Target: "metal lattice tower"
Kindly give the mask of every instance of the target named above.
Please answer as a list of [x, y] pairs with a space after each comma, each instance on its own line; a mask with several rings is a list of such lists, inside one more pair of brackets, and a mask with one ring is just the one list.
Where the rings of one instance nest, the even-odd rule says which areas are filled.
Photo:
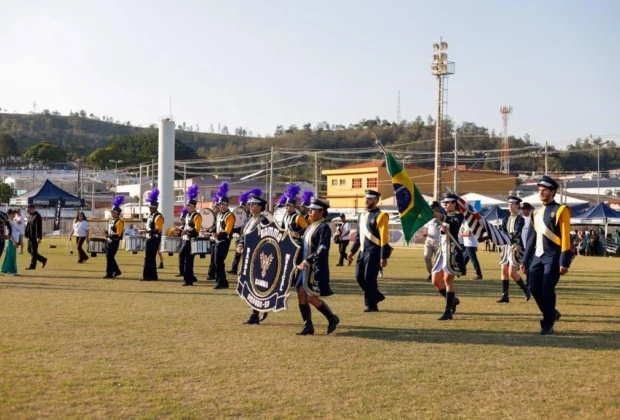
[[508, 121], [511, 114], [513, 110], [511, 106], [500, 106], [500, 112], [503, 122], [503, 140], [501, 157], [500, 164], [500, 172], [508, 174], [510, 171], [509, 148], [508, 131]]
[[397, 104], [397, 110], [396, 121], [399, 126], [402, 120], [401, 115], [401, 106], [400, 95], [400, 91], [398, 91]]

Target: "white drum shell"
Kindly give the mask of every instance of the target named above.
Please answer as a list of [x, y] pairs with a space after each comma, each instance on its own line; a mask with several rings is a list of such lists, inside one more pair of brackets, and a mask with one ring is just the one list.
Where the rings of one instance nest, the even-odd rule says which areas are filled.
[[160, 251], [170, 253], [179, 253], [181, 249], [182, 245], [182, 238], [180, 237], [163, 236], [161, 242], [160, 247]]
[[124, 240], [125, 246], [125, 250], [133, 252], [142, 251], [146, 250], [146, 237], [142, 236], [126, 236]]
[[211, 209], [207, 208], [203, 208], [199, 210], [200, 216], [201, 214], [202, 220], [201, 229], [210, 229], [215, 226], [216, 218], [215, 214]]
[[190, 251], [192, 255], [201, 254], [206, 254], [210, 253], [212, 244], [209, 239], [201, 238], [192, 238], [190, 241], [191, 251]]
[[87, 252], [92, 254], [93, 253], [97, 254], [98, 253], [105, 253], [106, 241], [105, 239], [99, 238], [90, 238], [88, 241], [88, 247]]
[[248, 214], [247, 210], [242, 207], [238, 207], [232, 212], [235, 216], [235, 222], [234, 227], [240, 228], [240, 227], [244, 226], [245, 222], [248, 218]]

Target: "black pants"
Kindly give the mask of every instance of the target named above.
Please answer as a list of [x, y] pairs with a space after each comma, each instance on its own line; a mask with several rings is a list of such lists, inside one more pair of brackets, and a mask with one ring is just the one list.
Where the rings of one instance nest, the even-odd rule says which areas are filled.
[[479, 262], [477, 256], [477, 247], [465, 247], [466, 253], [464, 257], [464, 265], [466, 266], [471, 259], [471, 261], [473, 266], [478, 276], [482, 276], [482, 274]]
[[231, 271], [237, 273], [238, 273], [238, 270], [239, 264], [241, 260], [241, 254], [235, 252], [234, 258], [231, 267]]
[[[215, 252], [215, 251], [214, 247], [211, 251], [209, 258], [210, 258], [210, 262], [208, 268], [207, 276], [207, 280], [213, 280], [216, 278], [216, 274], [215, 257], [214, 258]], [[212, 245], [214, 245], [214, 242], [212, 242]]]
[[555, 261], [543, 262], [541, 258], [535, 256], [529, 269], [528, 276], [530, 290], [543, 316], [541, 323], [541, 328], [548, 328], [553, 327], [555, 321], [556, 303], [556, 297], [555, 288], [560, 279], [559, 268], [559, 261]]
[[36, 268], [37, 261], [41, 262], [42, 263], [47, 260], [45, 257], [41, 256], [38, 252], [38, 247], [39, 245], [36, 238], [34, 239], [29, 239], [28, 242], [28, 252], [32, 255], [31, 259], [30, 268], [34, 269], [35, 268]]
[[378, 284], [377, 279], [380, 267], [380, 251], [378, 248], [377, 250], [360, 252], [357, 259], [355, 276], [358, 283], [364, 292], [366, 305], [370, 309], [377, 309], [378, 297]]
[[83, 245], [86, 240], [86, 237], [76, 237], [76, 242], [79, 259], [78, 261], [81, 262], [85, 261], [89, 258], [88, 257], [86, 253], [83, 249]]
[[229, 239], [225, 241], [217, 242], [214, 250], [213, 257], [215, 265], [215, 270], [216, 286], [225, 287], [229, 286], [226, 276], [225, 265], [225, 261], [230, 248], [231, 240]]
[[115, 259], [115, 256], [118, 250], [120, 241], [118, 240], [112, 240], [107, 243], [106, 252], [106, 275], [112, 277], [116, 275], [120, 275], [121, 273], [120, 269]]
[[178, 257], [179, 274], [182, 276], [184, 275], [185, 267], [185, 259], [181, 252], [179, 252]]
[[142, 279], [147, 280], [158, 280], [157, 269], [157, 255], [161, 240], [160, 238], [154, 237], [150, 237], [152, 238], [147, 238], [146, 243], [144, 266]]
[[347, 256], [346, 250], [349, 244], [349, 240], [341, 240], [339, 244], [339, 250], [340, 256], [338, 265], [342, 265]]
[[180, 257], [183, 261], [183, 276], [185, 284], [193, 284], [196, 280], [194, 273], [194, 258], [195, 256], [191, 254], [191, 245], [190, 240], [185, 240], [183, 242], [180, 254]]
[[6, 241], [2, 239], [0, 239], [0, 258], [2, 255], [5, 247], [5, 243]]

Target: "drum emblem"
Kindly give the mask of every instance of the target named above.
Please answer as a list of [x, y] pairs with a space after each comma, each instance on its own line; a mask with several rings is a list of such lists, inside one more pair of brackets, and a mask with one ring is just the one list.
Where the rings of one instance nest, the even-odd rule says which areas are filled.
[[261, 252], [260, 256], [261, 268], [261, 277], [265, 277], [267, 273], [267, 271], [274, 258], [274, 255], [272, 254], [268, 256]]

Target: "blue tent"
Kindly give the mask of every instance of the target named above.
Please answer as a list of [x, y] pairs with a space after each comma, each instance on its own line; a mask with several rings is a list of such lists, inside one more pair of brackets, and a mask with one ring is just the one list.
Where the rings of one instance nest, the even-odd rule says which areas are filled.
[[581, 204], [576, 204], [570, 207], [571, 211], [571, 214], [574, 216], [582, 214], [586, 212], [592, 208], [590, 204], [588, 203], [583, 203]]
[[614, 210], [604, 203], [600, 203], [585, 213], [571, 217], [571, 224], [580, 225], [620, 225], [620, 213]]
[[508, 216], [509, 212], [500, 208], [500, 207], [496, 205], [490, 208], [484, 213], [483, 212], [483, 217], [488, 221], [492, 222], [500, 220]]
[[61, 208], [79, 208], [84, 206], [84, 200], [63, 190], [47, 179], [40, 187], [20, 196], [10, 200], [11, 205], [18, 206], [34, 205], [40, 207], [57, 207], [59, 199]]

